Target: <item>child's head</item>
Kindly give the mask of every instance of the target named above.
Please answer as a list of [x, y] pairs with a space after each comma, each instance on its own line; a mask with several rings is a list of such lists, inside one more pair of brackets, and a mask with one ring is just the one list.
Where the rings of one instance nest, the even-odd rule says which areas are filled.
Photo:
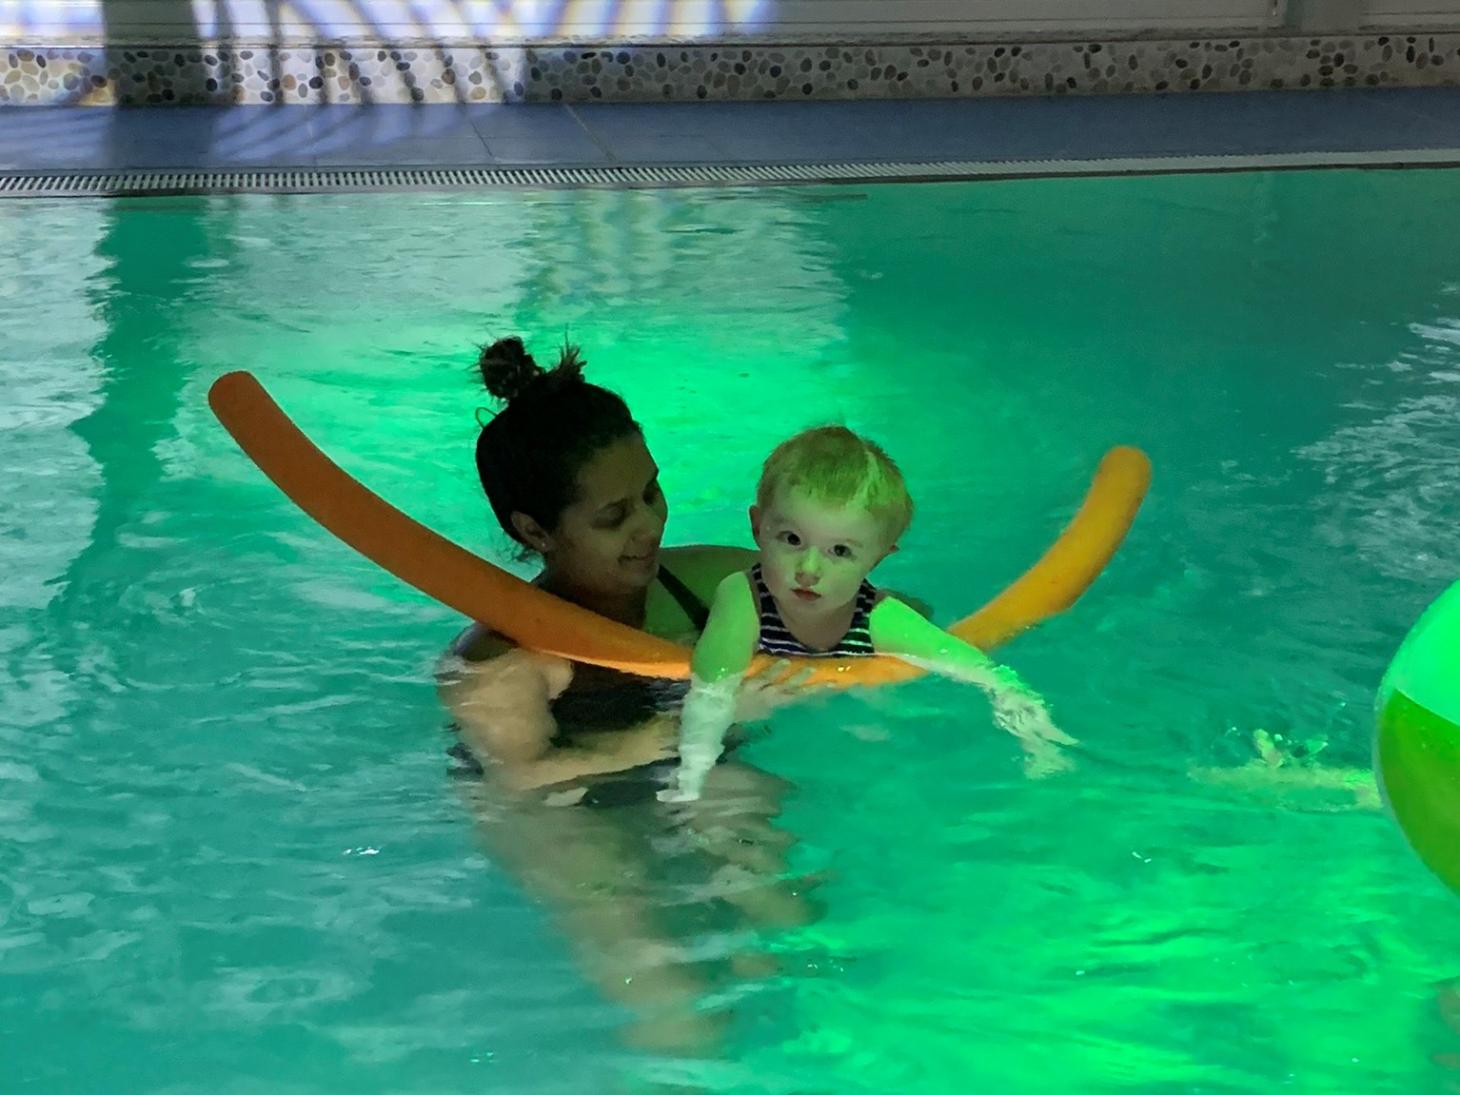
[[780, 444], [765, 462], [750, 516], [766, 580], [777, 599], [792, 598], [802, 605], [830, 610], [844, 606], [853, 598], [864, 577], [892, 550], [910, 522], [913, 506], [899, 469], [882, 448], [841, 426], [826, 426], [806, 431]]

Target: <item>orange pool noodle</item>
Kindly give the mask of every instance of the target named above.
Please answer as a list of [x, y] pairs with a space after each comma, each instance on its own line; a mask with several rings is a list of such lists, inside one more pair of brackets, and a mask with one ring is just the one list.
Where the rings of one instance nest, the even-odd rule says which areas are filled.
[[[250, 373], [233, 371], [217, 380], [209, 392], [209, 405], [243, 450], [282, 491], [328, 531], [406, 583], [525, 648], [647, 676], [686, 679], [691, 649], [614, 621], [545, 592], [456, 545], [390, 505], [340, 469], [301, 432]], [[1031, 568], [989, 603], [948, 630], [987, 651], [1073, 604], [1101, 572], [1126, 535], [1149, 486], [1151, 464], [1140, 450], [1119, 446], [1105, 455], [1081, 507], [1059, 538]], [[892, 657], [793, 660], [797, 669], [810, 668], [812, 684], [843, 686], [891, 683], [918, 677], [924, 671]], [[772, 661], [762, 655], [752, 672], [758, 672]]]

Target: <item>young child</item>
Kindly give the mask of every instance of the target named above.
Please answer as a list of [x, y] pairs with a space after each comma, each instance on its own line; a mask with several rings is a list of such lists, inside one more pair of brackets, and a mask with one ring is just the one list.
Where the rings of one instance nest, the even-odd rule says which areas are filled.
[[691, 659], [692, 680], [680, 723], [680, 762], [672, 786], [658, 793], [661, 800], [671, 802], [698, 800], [706, 777], [721, 753], [724, 736], [733, 721], [736, 693], [755, 655], [826, 657], [892, 655], [950, 677], [979, 686], [990, 696], [997, 722], [1020, 739], [1036, 767], [1058, 768], [1058, 745], [1076, 743], [1052, 724], [1041, 700], [1008, 669], [996, 665], [983, 652], [934, 625], [901, 601], [878, 592], [866, 579], [871, 570], [892, 551], [910, 522], [913, 506], [899, 469], [880, 447], [843, 427], [827, 426], [803, 432], [778, 446], [765, 463], [749, 519], [761, 559], [752, 569], [726, 577], [716, 591], [708, 621]]

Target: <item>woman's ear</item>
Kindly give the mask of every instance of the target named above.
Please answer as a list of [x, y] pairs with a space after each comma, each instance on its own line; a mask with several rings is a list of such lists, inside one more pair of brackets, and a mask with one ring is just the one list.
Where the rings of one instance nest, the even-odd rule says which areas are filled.
[[546, 554], [552, 549], [552, 538], [531, 516], [515, 510], [510, 517], [513, 528], [525, 543], [540, 554]]

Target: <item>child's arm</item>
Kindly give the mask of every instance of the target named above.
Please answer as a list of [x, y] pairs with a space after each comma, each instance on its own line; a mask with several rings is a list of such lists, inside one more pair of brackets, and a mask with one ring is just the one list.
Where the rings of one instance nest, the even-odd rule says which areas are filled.
[[662, 801], [691, 801], [699, 798], [706, 776], [720, 756], [726, 732], [733, 723], [737, 691], [753, 657], [759, 634], [759, 615], [756, 600], [745, 574], [736, 572], [722, 581], [716, 591], [706, 626], [691, 657], [691, 686], [683, 707], [680, 725], [680, 761], [673, 786], [658, 793]]
[[870, 619], [871, 638], [878, 653], [895, 656], [945, 676], [976, 685], [988, 693], [996, 719], [1002, 727], [1020, 739], [1028, 752], [1042, 751], [1041, 763], [1049, 763], [1048, 745], [1052, 743], [1067, 745], [1076, 744], [1075, 740], [1053, 725], [1042, 699], [1008, 667], [998, 665], [982, 651], [930, 622], [911, 608], [893, 598], [884, 598], [873, 610]]

